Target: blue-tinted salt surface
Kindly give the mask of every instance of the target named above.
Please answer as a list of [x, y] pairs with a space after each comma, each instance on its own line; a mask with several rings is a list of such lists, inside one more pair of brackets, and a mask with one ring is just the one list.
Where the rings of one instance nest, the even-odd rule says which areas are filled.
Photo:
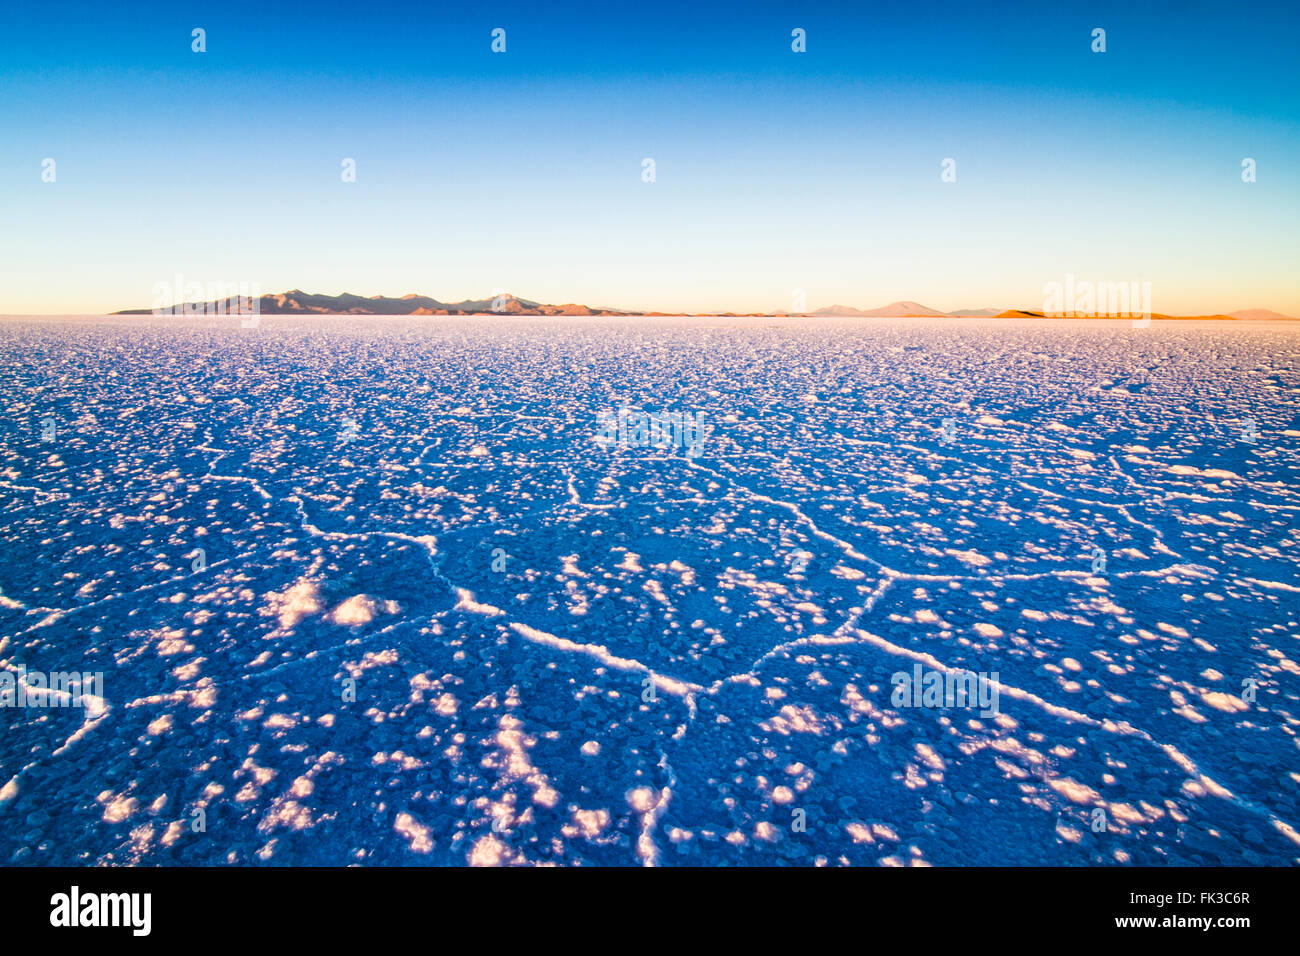
[[[0, 862], [24, 864], [538, 864], [632, 865], [1287, 864], [1300, 860], [1298, 448], [1299, 336], [1286, 325], [1100, 322], [282, 318], [197, 320], [134, 318], [0, 320], [0, 669], [8, 673], [102, 672], [102, 692], [74, 707], [0, 707]], [[595, 441], [599, 417], [624, 409], [704, 417], [708, 435], [693, 457], [677, 446]], [[905, 706], [894, 700], [893, 674], [967, 672], [996, 681], [997, 706]]]

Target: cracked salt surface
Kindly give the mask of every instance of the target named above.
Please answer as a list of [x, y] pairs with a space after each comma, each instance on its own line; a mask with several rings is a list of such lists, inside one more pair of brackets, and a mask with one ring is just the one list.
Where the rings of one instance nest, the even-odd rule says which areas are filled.
[[[266, 318], [261, 326], [134, 318], [0, 321], [0, 520], [8, 559], [0, 569], [0, 669], [103, 671], [103, 695], [85, 708], [0, 708], [0, 863], [796, 865], [1291, 863], [1299, 860], [1297, 489], [1297, 333], [1278, 325], [882, 321]], [[596, 413], [622, 407], [703, 413], [713, 427], [701, 455], [596, 445]], [[996, 673], [1001, 711], [892, 706], [890, 676], [918, 665], [943, 673]], [[37, 421], [54, 417], [56, 440], [42, 443]], [[1106, 810], [1107, 831], [1090, 828], [1095, 807]], [[1249, 417], [1260, 438], [1239, 440]]]

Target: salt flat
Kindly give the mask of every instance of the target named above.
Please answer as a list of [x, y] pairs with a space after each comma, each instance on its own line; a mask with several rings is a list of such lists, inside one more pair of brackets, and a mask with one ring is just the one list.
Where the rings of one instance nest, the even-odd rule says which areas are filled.
[[[0, 530], [0, 668], [103, 673], [102, 700], [86, 708], [0, 707], [0, 863], [769, 865], [1286, 864], [1300, 860], [1297, 514], [1300, 509], [1300, 335], [1286, 324], [896, 320], [262, 318], [259, 329], [228, 319], [0, 319]], [[599, 415], [622, 409], [701, 415], [711, 426], [699, 451], [595, 440]], [[960, 706], [895, 706], [891, 676], [917, 667], [996, 679], [998, 714]]]

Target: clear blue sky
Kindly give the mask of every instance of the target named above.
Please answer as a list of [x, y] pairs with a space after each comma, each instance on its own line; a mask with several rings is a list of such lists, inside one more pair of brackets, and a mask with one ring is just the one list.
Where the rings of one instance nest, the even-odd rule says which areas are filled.
[[[837, 302], [866, 308], [907, 297], [941, 309], [1042, 306], [1044, 284], [1065, 278], [1151, 282], [1154, 310], [1189, 314], [1259, 306], [1300, 314], [1300, 79], [1295, 50], [1300, 14], [1293, 4], [1135, 3], [734, 3], [726, 13], [697, 4], [425, 3], [402, 4], [138, 3], [4, 4], [0, 26], [0, 313], [83, 313], [152, 305], [152, 286], [179, 273], [192, 282], [256, 282], [261, 289], [470, 298], [505, 289], [527, 298], [651, 310], [785, 310], [799, 288], [812, 309]], [[1257, 183], [1241, 183], [1242, 157], [1257, 160]], [[207, 30], [207, 53], [191, 53], [192, 28]], [[507, 53], [490, 52], [492, 28], [506, 29]], [[1092, 28], [1106, 28], [1107, 53], [1090, 51]], [[790, 51], [793, 28], [807, 30], [807, 53]], [[956, 159], [957, 182], [940, 182], [941, 161]], [[342, 159], [356, 159], [357, 182], [341, 182]], [[657, 182], [641, 181], [644, 157], [656, 160]], [[44, 158], [56, 160], [56, 182], [40, 181]]]

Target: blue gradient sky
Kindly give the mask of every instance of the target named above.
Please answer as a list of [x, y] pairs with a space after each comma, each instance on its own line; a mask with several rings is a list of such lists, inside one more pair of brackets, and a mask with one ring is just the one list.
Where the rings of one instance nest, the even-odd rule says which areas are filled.
[[[1151, 282], [1154, 311], [1184, 314], [1264, 307], [1300, 316], [1300, 83], [1294, 46], [1300, 27], [1298, 5], [1172, 3], [1008, 4], [743, 3], [715, 12], [695, 3], [594, 6], [528, 3], [438, 4], [98, 3], [4, 4], [0, 26], [0, 313], [83, 313], [152, 305], [152, 287], [180, 272], [191, 282], [256, 282], [262, 290], [478, 298], [502, 288], [528, 298], [650, 310], [787, 310], [801, 288], [811, 310], [837, 302], [866, 308], [907, 297], [937, 308], [1042, 307], [1044, 283], [1065, 278]], [[190, 29], [207, 29], [208, 53], [190, 53]], [[490, 53], [490, 30], [508, 30], [508, 53]], [[792, 28], [807, 29], [808, 53], [790, 52]], [[1240, 182], [1244, 156], [1258, 160], [1258, 182]], [[342, 158], [357, 159], [357, 183], [340, 182]], [[940, 183], [940, 162], [956, 158], [958, 182]], [[1106, 28], [1108, 52], [1092, 54], [1090, 31]], [[641, 182], [641, 158], [657, 160], [657, 182]], [[40, 182], [43, 158], [57, 160], [57, 183]]]

